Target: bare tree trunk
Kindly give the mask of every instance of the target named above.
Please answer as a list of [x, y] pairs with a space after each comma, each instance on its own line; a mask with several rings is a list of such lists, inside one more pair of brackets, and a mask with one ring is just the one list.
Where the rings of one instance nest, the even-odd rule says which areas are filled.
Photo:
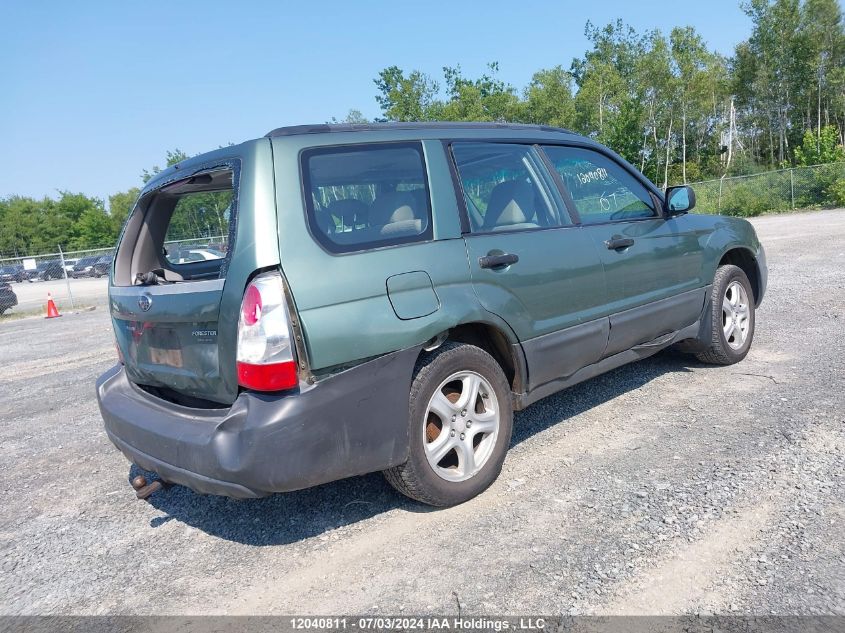
[[599, 100], [599, 122], [600, 134], [603, 134], [603, 79], [604, 78], [600, 77]]
[[682, 131], [682, 172], [683, 184], [686, 185], [687, 183], [686, 164], [686, 102], [684, 102], [682, 109], [682, 122], [683, 126]]
[[655, 180], [660, 170], [659, 157], [659, 142], [656, 131], [656, 122], [652, 121], [652, 131], [654, 144], [655, 162]]
[[642, 149], [641, 156], [641, 161], [640, 172], [643, 172], [645, 164], [648, 134], [647, 128], [644, 132]]
[[812, 129], [813, 125], [812, 126], [811, 103], [811, 96], [808, 92], [807, 99], [804, 124], [805, 130]]
[[670, 117], [670, 121], [667, 134], [666, 149], [666, 159], [664, 169], [664, 175], [663, 187], [664, 191], [668, 185], [668, 172], [670, 161], [671, 142], [671, 138], [673, 123], [673, 117]]
[[733, 133], [734, 129], [734, 118], [735, 114], [733, 97], [730, 104], [729, 119], [728, 146], [728, 153], [722, 180], [726, 177], [729, 170], [732, 158]]
[[770, 156], [770, 164], [773, 168], [775, 164], [774, 151], [774, 145], [773, 128], [771, 120], [769, 122], [769, 138], [770, 144], [769, 142]]
[[817, 152], [821, 153], [820, 152], [821, 122], [821, 102], [822, 84], [823, 64], [820, 63], [818, 81], [818, 89], [817, 112]]

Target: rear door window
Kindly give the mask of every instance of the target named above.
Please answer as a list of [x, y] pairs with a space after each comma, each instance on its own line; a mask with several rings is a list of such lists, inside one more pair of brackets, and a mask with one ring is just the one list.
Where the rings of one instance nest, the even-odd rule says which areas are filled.
[[562, 222], [541, 176], [543, 170], [531, 146], [517, 144], [482, 142], [455, 142], [451, 147], [463, 191], [471, 226], [474, 233], [523, 230], [562, 226]]
[[308, 149], [302, 154], [302, 169], [309, 225], [314, 236], [328, 251], [340, 253], [432, 239], [430, 199], [422, 148], [419, 143], [389, 143]]

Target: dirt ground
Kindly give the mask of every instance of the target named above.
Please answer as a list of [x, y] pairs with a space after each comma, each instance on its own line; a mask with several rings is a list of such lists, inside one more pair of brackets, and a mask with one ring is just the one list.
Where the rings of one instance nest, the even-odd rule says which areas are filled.
[[845, 614], [845, 211], [766, 217], [754, 221], [769, 256], [769, 292], [758, 314], [756, 339], [750, 356], [737, 366], [716, 369], [670, 351], [612, 372], [547, 399], [518, 414], [512, 446], [500, 479], [487, 493], [454, 509], [432, 510], [399, 496], [376, 474], [259, 500], [243, 501], [201, 496], [176, 486], [140, 502], [127, 482], [137, 472], [105, 438], [94, 395], [94, 379], [116, 360], [109, 322], [104, 307], [54, 320], [22, 319], [0, 325], [0, 614], [458, 613], [631, 614], [725, 613], [758, 614]]

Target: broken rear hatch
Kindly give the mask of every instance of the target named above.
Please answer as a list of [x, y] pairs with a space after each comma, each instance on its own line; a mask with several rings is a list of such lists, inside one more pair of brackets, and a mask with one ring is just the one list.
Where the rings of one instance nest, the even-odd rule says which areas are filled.
[[[109, 292], [111, 313], [117, 343], [129, 380], [153, 394], [186, 406], [215, 406], [231, 404], [238, 394], [235, 353], [238, 308], [249, 274], [262, 264], [278, 264], [277, 241], [260, 247], [250, 235], [237, 253], [237, 230], [252, 232], [256, 224], [255, 215], [260, 209], [263, 222], [273, 221], [262, 234], [275, 236], [275, 217], [272, 193], [258, 192], [252, 180], [246, 196], [241, 196], [243, 177], [253, 178], [248, 169], [257, 163], [260, 154], [270, 164], [260, 147], [252, 147], [253, 153], [245, 160], [230, 158], [209, 160], [193, 159], [171, 169], [152, 186], [144, 190], [123, 231], [117, 251]], [[256, 250], [271, 254], [266, 262], [256, 261]], [[240, 210], [245, 198], [250, 208]], [[235, 256], [240, 260], [237, 266], [231, 265]]]

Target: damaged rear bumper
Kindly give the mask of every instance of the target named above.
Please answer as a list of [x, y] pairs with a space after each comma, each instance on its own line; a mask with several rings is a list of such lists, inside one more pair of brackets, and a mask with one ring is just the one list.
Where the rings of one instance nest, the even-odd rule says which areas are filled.
[[96, 387], [98, 400], [108, 437], [127, 458], [143, 469], [156, 472], [164, 481], [184, 485], [200, 493], [246, 498], [305, 488], [343, 478], [382, 470], [404, 462], [408, 453], [408, 394], [414, 365], [419, 349], [413, 348], [385, 355], [286, 394], [241, 393], [231, 407], [224, 409], [199, 409], [182, 406], [151, 395], [129, 381], [122, 366], [112, 368], [98, 379]]

